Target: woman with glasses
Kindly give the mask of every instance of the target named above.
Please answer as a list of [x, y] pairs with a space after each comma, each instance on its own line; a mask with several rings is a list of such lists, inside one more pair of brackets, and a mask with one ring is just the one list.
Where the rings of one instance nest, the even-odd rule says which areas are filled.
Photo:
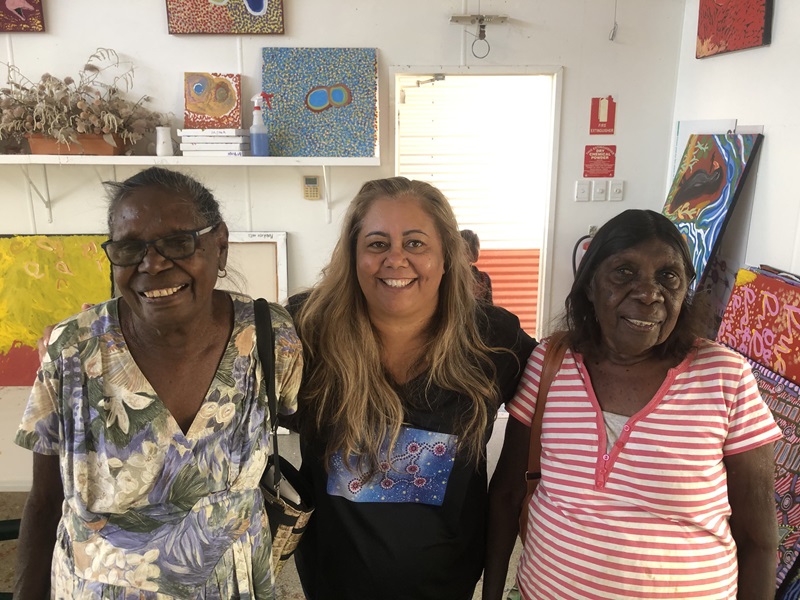
[[[19, 598], [177, 598], [273, 598], [270, 536], [258, 482], [267, 461], [270, 431], [265, 379], [256, 350], [252, 300], [244, 295], [214, 289], [218, 278], [225, 276], [229, 234], [212, 193], [189, 176], [159, 168], [150, 168], [121, 183], [106, 183], [110, 196], [108, 219], [110, 239], [102, 245], [112, 265], [115, 284], [120, 296], [67, 319], [55, 327], [15, 441], [34, 452], [33, 486], [24, 511], [19, 543], [16, 591]], [[294, 412], [302, 367], [302, 348], [286, 311], [272, 309], [276, 357], [276, 389], [282, 413]]]

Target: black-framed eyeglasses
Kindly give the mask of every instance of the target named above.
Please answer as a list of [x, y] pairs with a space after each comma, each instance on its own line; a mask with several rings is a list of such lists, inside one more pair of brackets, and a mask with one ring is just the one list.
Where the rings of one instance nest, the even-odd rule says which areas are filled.
[[177, 260], [189, 258], [195, 253], [197, 246], [197, 238], [216, 229], [217, 224], [197, 230], [179, 232], [149, 241], [135, 240], [109, 240], [101, 244], [109, 260], [113, 265], [123, 267], [138, 265], [145, 257], [151, 244], [162, 257], [171, 260]]

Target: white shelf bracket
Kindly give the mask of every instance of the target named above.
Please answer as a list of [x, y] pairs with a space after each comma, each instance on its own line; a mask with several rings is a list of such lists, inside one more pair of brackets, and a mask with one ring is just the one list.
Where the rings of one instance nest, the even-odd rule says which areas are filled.
[[331, 195], [330, 190], [330, 180], [328, 172], [329, 167], [324, 165], [322, 166], [323, 180], [323, 187], [324, 199], [326, 206], [326, 221], [329, 225], [332, 221]]
[[47, 217], [48, 223], [53, 223], [51, 201], [46, 166], [42, 164], [42, 168], [45, 192], [44, 195], [38, 188], [32, 180], [28, 171], [27, 165], [22, 165], [21, 168], [23, 174], [27, 181], [29, 186], [41, 200], [47, 210]]

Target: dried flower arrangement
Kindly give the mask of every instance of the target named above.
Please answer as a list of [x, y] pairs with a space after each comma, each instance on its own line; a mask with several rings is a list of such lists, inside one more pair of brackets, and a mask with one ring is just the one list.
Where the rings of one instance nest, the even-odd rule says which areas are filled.
[[63, 144], [80, 143], [79, 134], [101, 134], [110, 145], [117, 146], [116, 136], [125, 145], [132, 145], [157, 126], [168, 124], [166, 115], [146, 109], [143, 104], [151, 99], [144, 95], [134, 102], [123, 97], [133, 85], [134, 65], [128, 61], [122, 61], [114, 49], [98, 48], [88, 59], [78, 75], [77, 82], [73, 77], [58, 78], [46, 73], [35, 83], [23, 75], [15, 65], [5, 65], [8, 69], [7, 87], [0, 88], [0, 138], [19, 138], [32, 134], [42, 134]]

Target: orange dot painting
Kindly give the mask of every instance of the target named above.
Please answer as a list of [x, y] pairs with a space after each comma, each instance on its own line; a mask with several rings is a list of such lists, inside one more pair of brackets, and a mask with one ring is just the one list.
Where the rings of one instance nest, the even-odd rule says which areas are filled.
[[284, 34], [284, 20], [282, 0], [166, 0], [169, 34], [193, 34], [197, 33], [214, 34]]
[[98, 235], [0, 236], [0, 314], [4, 315], [0, 322], [0, 386], [28, 386], [33, 383], [39, 363], [36, 343], [45, 326], [56, 323], [80, 311], [82, 303], [95, 303], [107, 300], [111, 297], [111, 268], [100, 246], [107, 237]]
[[184, 96], [185, 102], [184, 127], [191, 129], [242, 128], [241, 98], [241, 76], [237, 74], [230, 74], [195, 72], [186, 72], [184, 76]]
[[696, 59], [739, 50], [757, 47], [770, 44], [774, 0], [699, 0], [698, 28], [696, 46]]

